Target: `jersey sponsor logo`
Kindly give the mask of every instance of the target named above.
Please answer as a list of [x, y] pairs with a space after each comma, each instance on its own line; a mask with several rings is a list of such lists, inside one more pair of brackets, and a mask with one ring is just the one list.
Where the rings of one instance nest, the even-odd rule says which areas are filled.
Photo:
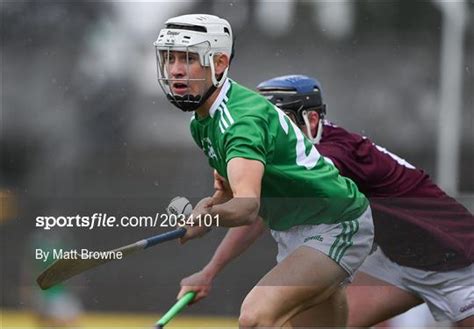
[[218, 158], [217, 153], [216, 153], [211, 140], [207, 137], [206, 137], [201, 140], [201, 142], [202, 148], [204, 152], [209, 158], [217, 160]]
[[320, 235], [316, 235], [314, 236], [308, 237], [304, 239], [304, 243], [308, 242], [306, 241], [315, 240], [321, 242], [323, 242], [323, 237]]

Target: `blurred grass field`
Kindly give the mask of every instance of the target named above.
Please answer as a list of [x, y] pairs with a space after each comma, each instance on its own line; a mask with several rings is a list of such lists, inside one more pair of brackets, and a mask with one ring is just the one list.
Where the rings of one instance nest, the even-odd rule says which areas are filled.
[[[82, 329], [103, 328], [142, 328], [151, 329], [162, 314], [117, 313], [104, 313], [86, 312], [80, 318], [78, 324], [74, 328]], [[165, 328], [238, 328], [237, 318], [221, 317], [191, 316], [181, 316], [179, 315], [169, 323]], [[5, 309], [0, 309], [0, 328], [4, 329], [15, 328], [39, 328], [32, 313], [26, 311], [22, 311]]]

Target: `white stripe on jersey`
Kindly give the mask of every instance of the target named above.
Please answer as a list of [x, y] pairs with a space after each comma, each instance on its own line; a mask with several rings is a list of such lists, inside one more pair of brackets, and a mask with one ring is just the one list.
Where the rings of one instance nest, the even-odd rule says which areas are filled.
[[225, 103], [222, 103], [221, 106], [225, 115], [227, 118], [231, 126], [234, 122], [234, 120], [231, 115]]
[[276, 106], [274, 106], [274, 108], [277, 112], [279, 117], [279, 121], [281, 126], [286, 134], [288, 134], [288, 131], [289, 127], [287, 121], [285, 120], [286, 114], [280, 109]]
[[222, 121], [219, 122], [219, 127], [221, 131], [221, 133], [224, 133], [225, 131], [224, 127], [222, 125]]
[[229, 126], [229, 124], [225, 121], [224, 116], [222, 113], [222, 110], [221, 112], [220, 123], [222, 123], [224, 127], [224, 128], [228, 128]]
[[388, 155], [399, 164], [409, 169], [416, 169], [415, 167], [406, 160], [392, 153], [386, 149], [374, 143], [372, 144], [381, 152]]
[[210, 116], [213, 117], [214, 117], [215, 112], [220, 104], [221, 104], [224, 98], [227, 98], [226, 95], [230, 87], [231, 83], [228, 77], [226, 80], [223, 85], [216, 99], [212, 105], [209, 111]]

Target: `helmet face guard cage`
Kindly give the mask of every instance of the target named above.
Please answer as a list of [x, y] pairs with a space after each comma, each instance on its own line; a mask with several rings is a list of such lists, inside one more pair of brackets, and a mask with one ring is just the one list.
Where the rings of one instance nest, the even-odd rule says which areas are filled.
[[[157, 73], [159, 85], [167, 96], [170, 102], [179, 108], [184, 111], [193, 111], [201, 105], [215, 89], [206, 87], [206, 72], [204, 68], [210, 65], [211, 60], [210, 56], [205, 56], [210, 53], [210, 44], [206, 41], [196, 45], [177, 48], [166, 46], [159, 47], [155, 45], [157, 65]], [[183, 53], [186, 60], [185, 67], [185, 73], [183, 78], [175, 78], [170, 75], [170, 63], [173, 56], [176, 56], [176, 53]], [[191, 76], [190, 71], [190, 58], [198, 55], [201, 68], [201, 76]], [[174, 93], [172, 86], [177, 83], [181, 83], [187, 86], [187, 90], [183, 95]], [[193, 93], [191, 86], [200, 86], [199, 91]]]
[[[214, 62], [213, 56], [218, 53], [213, 52], [208, 41], [205, 41], [198, 44], [181, 47], [159, 46], [155, 43], [157, 63], [157, 69], [158, 81], [162, 89], [172, 104], [184, 111], [193, 111], [200, 107], [218, 87], [222, 86], [227, 77], [229, 66], [216, 78]], [[186, 78], [181, 79], [171, 77], [169, 73], [170, 54], [173, 52], [181, 52], [185, 54], [186, 62]], [[198, 54], [201, 68], [210, 67], [212, 85], [206, 89], [206, 71], [202, 70], [203, 76], [198, 78], [190, 77], [189, 62], [190, 54]], [[170, 84], [171, 79], [174, 83], [181, 82], [188, 86], [188, 93], [183, 96], [174, 94]], [[202, 90], [196, 95], [192, 95], [189, 91], [190, 82], [201, 81]]]

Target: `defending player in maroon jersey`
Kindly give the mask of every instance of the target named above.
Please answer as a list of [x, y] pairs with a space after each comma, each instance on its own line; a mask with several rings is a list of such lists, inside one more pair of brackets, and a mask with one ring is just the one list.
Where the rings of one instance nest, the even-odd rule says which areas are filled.
[[447, 271], [467, 266], [474, 262], [474, 218], [469, 211], [435, 185], [424, 171], [416, 168], [406, 161], [375, 144], [367, 138], [347, 131], [324, 120], [322, 127], [322, 135], [317, 147], [320, 152], [334, 163], [343, 176], [350, 177], [364, 194], [370, 198], [375, 220], [376, 241], [388, 258], [400, 265], [431, 271]]
[[[349, 327], [369, 327], [402, 313], [419, 304], [426, 302], [436, 320], [449, 320], [461, 327], [474, 327], [474, 228], [474, 217], [467, 209], [440, 189], [423, 170], [418, 169], [400, 157], [375, 144], [371, 140], [325, 121], [326, 106], [322, 101], [320, 84], [317, 80], [301, 75], [279, 77], [263, 82], [257, 87], [261, 93], [287, 113], [323, 155], [337, 167], [342, 175], [352, 179], [369, 199], [372, 207], [375, 227], [375, 240], [379, 248], [365, 262], [352, 285], [348, 286]], [[310, 326], [312, 317], [318, 316], [308, 310], [306, 317], [302, 316], [300, 325]]]

